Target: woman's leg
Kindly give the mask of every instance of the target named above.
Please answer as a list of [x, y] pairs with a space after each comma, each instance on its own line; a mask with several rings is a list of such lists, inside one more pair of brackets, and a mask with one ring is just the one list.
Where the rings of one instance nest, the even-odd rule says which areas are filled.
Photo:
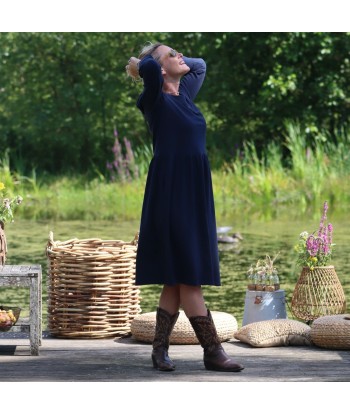
[[180, 298], [180, 302], [183, 309], [185, 313], [188, 318], [195, 316], [207, 316], [207, 308], [206, 308], [201, 286], [193, 286], [181, 284], [179, 287]]
[[157, 309], [155, 334], [153, 342], [152, 359], [154, 368], [163, 371], [171, 371], [175, 369], [175, 365], [169, 357], [168, 354], [170, 336], [179, 314], [180, 296], [179, 286], [170, 286], [164, 285], [159, 302], [159, 306]]
[[181, 304], [188, 318], [204, 351], [204, 364], [207, 370], [238, 372], [244, 369], [242, 365], [235, 362], [227, 355], [222, 346], [215, 327], [210, 311], [206, 307], [201, 288], [200, 286], [196, 286], [180, 285], [180, 296]]
[[173, 286], [165, 285], [164, 284], [162, 291], [159, 301], [159, 307], [166, 311], [172, 315], [178, 312], [179, 311], [180, 303], [180, 286], [178, 285]]

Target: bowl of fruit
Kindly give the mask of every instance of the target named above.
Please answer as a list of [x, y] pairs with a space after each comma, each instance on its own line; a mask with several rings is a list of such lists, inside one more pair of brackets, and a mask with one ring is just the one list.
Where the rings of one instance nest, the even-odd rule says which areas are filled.
[[21, 310], [21, 308], [17, 307], [12, 307], [0, 306], [0, 331], [3, 332], [10, 330], [16, 323], [18, 320]]

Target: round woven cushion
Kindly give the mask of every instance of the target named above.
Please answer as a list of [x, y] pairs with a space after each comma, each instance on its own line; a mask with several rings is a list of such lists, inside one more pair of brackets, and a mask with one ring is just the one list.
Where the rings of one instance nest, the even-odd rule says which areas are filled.
[[338, 315], [323, 316], [318, 318], [312, 323], [310, 336], [314, 344], [320, 347], [332, 349], [350, 349], [350, 314], [340, 314]]
[[[154, 337], [156, 321], [156, 312], [139, 314], [135, 316], [131, 323], [131, 334], [136, 339], [148, 343], [152, 343]], [[177, 321], [170, 337], [170, 344], [200, 344], [188, 319], [183, 311], [181, 310]], [[234, 316], [224, 312], [210, 311], [220, 340], [222, 342], [232, 339], [238, 327], [237, 322]]]

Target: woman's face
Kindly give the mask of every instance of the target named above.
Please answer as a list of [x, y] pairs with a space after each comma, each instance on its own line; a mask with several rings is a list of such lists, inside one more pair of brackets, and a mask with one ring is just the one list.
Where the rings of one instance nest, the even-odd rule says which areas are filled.
[[183, 59], [183, 55], [175, 50], [165, 45], [161, 45], [156, 49], [155, 53], [155, 57], [158, 61], [168, 76], [172, 77], [185, 75], [190, 69], [186, 64]]

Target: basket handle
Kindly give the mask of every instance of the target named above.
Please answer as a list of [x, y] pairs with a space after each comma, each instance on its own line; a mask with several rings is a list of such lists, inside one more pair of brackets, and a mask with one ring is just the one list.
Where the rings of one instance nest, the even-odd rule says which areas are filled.
[[49, 254], [49, 252], [55, 245], [55, 243], [53, 237], [53, 233], [51, 230], [49, 233], [49, 236], [46, 248], [46, 256], [50, 255]]
[[131, 243], [131, 244], [136, 245], [138, 245], [139, 236], [139, 232], [138, 231], [135, 235], [135, 236], [132, 242]]

